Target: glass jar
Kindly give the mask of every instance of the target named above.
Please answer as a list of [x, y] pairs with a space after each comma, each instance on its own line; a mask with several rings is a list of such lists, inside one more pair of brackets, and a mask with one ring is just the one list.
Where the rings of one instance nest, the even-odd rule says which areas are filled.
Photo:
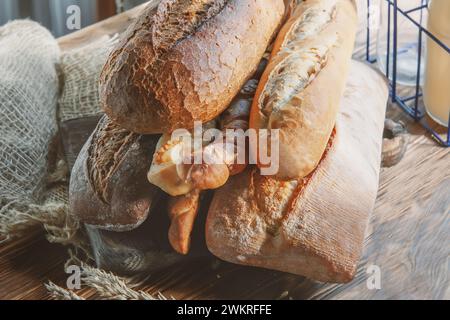
[[[408, 86], [415, 86], [417, 77], [418, 56], [419, 50], [419, 28], [399, 12], [397, 14], [397, 83]], [[389, 80], [393, 80], [393, 59], [394, 45], [393, 41], [394, 29], [394, 6], [389, 6], [388, 0], [379, 0], [381, 20], [381, 25], [378, 31], [377, 48], [377, 62], [379, 67], [382, 72], [389, 76]], [[418, 7], [422, 4], [426, 4], [426, 0], [397, 0], [398, 7], [405, 11], [413, 8]], [[420, 23], [426, 23], [428, 15], [427, 10], [418, 10], [409, 14], [416, 21]], [[422, 64], [421, 76], [420, 83], [422, 84], [424, 69], [424, 64]], [[426, 47], [422, 45], [421, 49], [423, 55]], [[387, 66], [389, 62], [389, 73]], [[389, 48], [389, 56], [387, 54]]]
[[[427, 51], [425, 81], [423, 88], [425, 108], [430, 117], [439, 124], [448, 127], [450, 111], [450, 53], [448, 52], [431, 38], [427, 37]], [[429, 10], [429, 19], [427, 29], [436, 37], [447, 46], [450, 46], [450, 0], [434, 0], [430, 3]]]

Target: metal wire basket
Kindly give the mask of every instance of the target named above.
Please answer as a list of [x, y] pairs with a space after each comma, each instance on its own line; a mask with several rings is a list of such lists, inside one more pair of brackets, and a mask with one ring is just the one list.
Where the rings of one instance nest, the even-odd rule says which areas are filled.
[[[427, 120], [423, 106], [423, 97], [420, 80], [421, 78], [421, 71], [423, 60], [422, 45], [425, 37], [428, 37], [450, 54], [450, 48], [424, 26], [422, 19], [416, 21], [411, 14], [420, 11], [421, 18], [423, 11], [428, 9], [429, 0], [422, 0], [418, 6], [405, 10], [400, 7], [397, 0], [380, 0], [388, 2], [387, 25], [387, 41], [386, 68], [385, 73], [388, 77], [391, 66], [393, 70], [390, 78], [390, 93], [392, 102], [397, 104], [401, 109], [418, 122], [428, 131], [436, 142], [445, 147], [450, 147], [450, 120], [449, 122], [446, 137], [443, 137], [432, 128]], [[418, 29], [418, 53], [416, 81], [414, 93], [412, 96], [400, 96], [398, 88], [397, 77], [398, 40], [399, 38], [398, 21], [399, 15], [403, 16], [413, 25]], [[367, 16], [367, 31], [366, 54], [366, 60], [370, 63], [376, 62], [376, 59], [372, 58], [371, 52], [371, 32], [370, 28], [371, 10], [371, 0], [367, 0], [368, 13]]]

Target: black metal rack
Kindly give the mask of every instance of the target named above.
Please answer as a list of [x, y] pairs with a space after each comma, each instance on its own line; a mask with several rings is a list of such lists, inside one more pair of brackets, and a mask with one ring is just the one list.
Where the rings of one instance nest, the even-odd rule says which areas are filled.
[[[436, 36], [429, 31], [422, 24], [423, 11], [428, 9], [429, 0], [421, 0], [420, 5], [411, 9], [405, 10], [399, 7], [397, 0], [380, 0], [388, 3], [387, 41], [386, 70], [386, 76], [389, 78], [391, 58], [392, 56], [392, 66], [393, 70], [390, 82], [390, 94], [393, 102], [400, 106], [405, 112], [424, 127], [439, 144], [445, 147], [450, 147], [450, 119], [448, 126], [446, 139], [431, 128], [425, 116], [425, 112], [421, 106], [420, 101], [423, 95], [420, 83], [422, 63], [422, 44], [424, 39], [424, 35], [433, 40], [450, 55], [450, 48], [446, 45]], [[397, 72], [398, 34], [398, 19], [399, 15], [404, 16], [411, 23], [418, 28], [418, 58], [416, 80], [414, 95], [405, 97], [401, 97], [398, 93]], [[371, 0], [367, 0], [368, 13], [367, 18], [367, 29], [366, 60], [370, 63], [375, 63], [376, 59], [371, 58], [370, 45], [371, 40], [370, 19], [370, 12]], [[420, 10], [420, 21], [416, 21], [411, 14]]]

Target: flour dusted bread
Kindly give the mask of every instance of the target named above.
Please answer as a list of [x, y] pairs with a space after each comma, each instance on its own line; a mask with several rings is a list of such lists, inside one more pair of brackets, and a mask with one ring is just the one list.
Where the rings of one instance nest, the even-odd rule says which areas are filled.
[[282, 181], [260, 175], [256, 167], [248, 169], [244, 174], [232, 178], [225, 187], [217, 191], [211, 205], [207, 221], [206, 234], [208, 248], [214, 255], [229, 262], [278, 270], [304, 276], [324, 282], [348, 282], [353, 278], [362, 250], [366, 227], [377, 195], [381, 155], [382, 134], [388, 90], [383, 76], [361, 63], [352, 61], [350, 74], [338, 116], [335, 131], [317, 168], [306, 178], [288, 181]]
[[281, 23], [285, 12], [283, 0], [164, 0], [155, 8], [149, 6], [136, 22], [128, 30], [119, 46], [110, 56], [102, 72], [100, 82], [100, 97], [104, 110], [112, 120], [130, 131], [147, 134], [170, 132], [178, 128], [192, 129], [195, 121], [206, 122], [215, 118], [226, 108], [242, 86], [255, 71], [266, 49]]
[[302, 2], [294, 11], [291, 17], [281, 30], [275, 42], [270, 63], [263, 76], [253, 103], [250, 126], [255, 129], [280, 129], [279, 170], [276, 176], [281, 179], [303, 178], [312, 172], [322, 157], [333, 129], [347, 77], [356, 31], [357, 20], [355, 3], [351, 0], [310, 0]]

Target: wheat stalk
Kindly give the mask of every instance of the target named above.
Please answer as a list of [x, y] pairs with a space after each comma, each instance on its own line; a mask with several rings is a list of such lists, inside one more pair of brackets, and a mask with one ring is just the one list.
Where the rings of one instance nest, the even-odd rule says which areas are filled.
[[50, 283], [45, 284], [45, 286], [47, 290], [52, 296], [55, 300], [86, 300], [73, 292], [65, 289], [59, 286], [58, 286], [52, 282], [48, 282]]
[[82, 267], [82, 279], [83, 283], [96, 290], [101, 297], [104, 298], [114, 300], [166, 300], [162, 294], [158, 293], [157, 298], [151, 295], [142, 291], [136, 291], [131, 288], [124, 279], [106, 271], [84, 265]]

